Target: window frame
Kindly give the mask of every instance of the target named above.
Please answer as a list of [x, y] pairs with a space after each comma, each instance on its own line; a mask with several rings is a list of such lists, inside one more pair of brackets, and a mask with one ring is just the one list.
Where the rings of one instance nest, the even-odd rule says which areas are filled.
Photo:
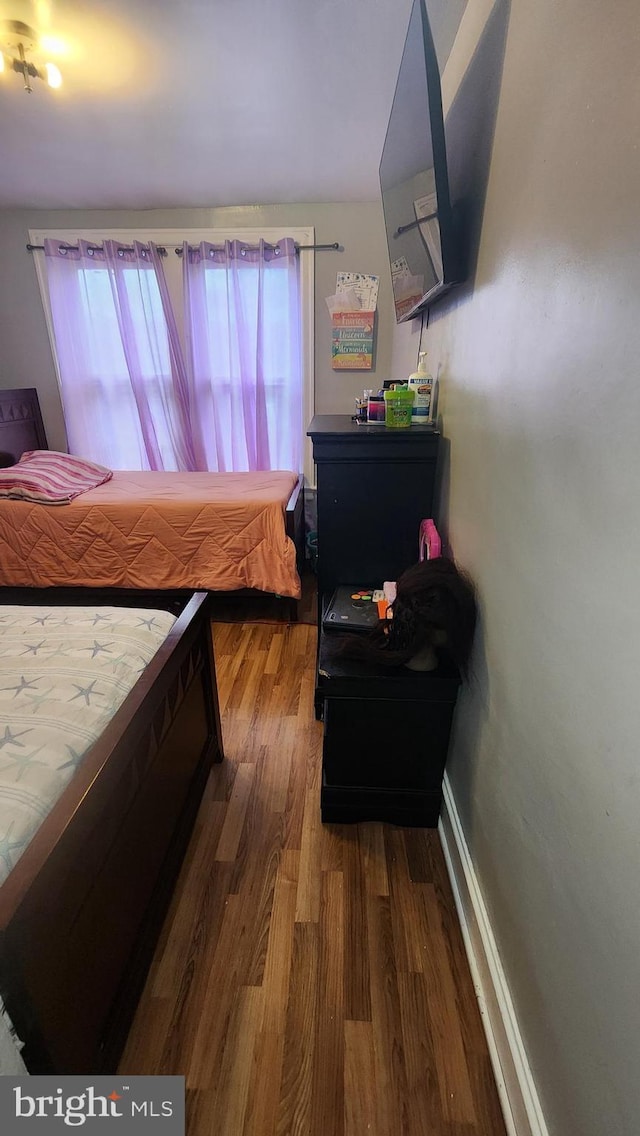
[[[145, 243], [151, 241], [166, 248], [170, 255], [186, 241], [193, 246], [205, 241], [220, 244], [227, 240], [237, 240], [250, 244], [257, 244], [260, 239], [273, 243], [286, 236], [301, 245], [315, 245], [315, 230], [313, 226], [282, 226], [224, 227], [102, 228], [46, 228], [29, 230], [30, 244], [42, 245], [47, 238], [74, 245], [80, 239], [99, 244], [105, 239], [130, 244], [135, 240]], [[304, 478], [306, 486], [314, 485], [314, 468], [311, 443], [306, 434], [307, 425], [314, 415], [315, 399], [315, 384], [314, 305], [315, 251], [305, 248], [300, 254], [301, 361], [303, 391], [301, 428]], [[52, 322], [44, 250], [36, 249], [33, 254], [59, 391], [61, 390], [60, 374]], [[182, 311], [176, 313], [182, 331]]]

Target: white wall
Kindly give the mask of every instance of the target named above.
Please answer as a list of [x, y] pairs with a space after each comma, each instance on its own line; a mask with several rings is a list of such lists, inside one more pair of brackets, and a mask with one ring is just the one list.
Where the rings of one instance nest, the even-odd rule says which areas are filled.
[[[317, 243], [339, 243], [344, 251], [315, 253], [315, 408], [318, 413], [352, 413], [356, 394], [365, 387], [380, 386], [389, 375], [392, 325], [391, 287], [382, 214], [378, 202], [257, 206], [237, 208], [152, 210], [132, 212], [114, 211], [36, 211], [0, 210], [0, 387], [37, 386], [50, 445], [54, 448], [66, 447], [61, 407], [32, 256], [25, 249], [30, 227], [106, 228], [227, 226], [236, 224], [244, 227], [314, 225]], [[331, 370], [331, 322], [324, 298], [334, 293], [337, 270], [357, 271], [381, 276], [375, 371], [339, 373]]]
[[[640, 11], [636, 0], [622, 0], [612, 8], [592, 0], [513, 0], [476, 280], [435, 309], [422, 339], [440, 381], [440, 420], [449, 450], [443, 481], [441, 520], [454, 552], [478, 583], [481, 611], [473, 678], [459, 704], [449, 773], [507, 975], [551, 1136], [634, 1136], [640, 1129], [638, 958], [640, 954], [640, 704], [637, 688], [640, 671], [640, 414], [639, 85]], [[404, 326], [394, 336], [393, 365], [406, 368], [415, 362], [420, 329]]]

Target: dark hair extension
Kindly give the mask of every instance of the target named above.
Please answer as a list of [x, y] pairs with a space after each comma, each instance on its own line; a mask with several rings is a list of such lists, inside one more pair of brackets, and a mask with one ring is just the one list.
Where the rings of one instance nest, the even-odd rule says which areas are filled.
[[448, 655], [464, 675], [471, 650], [476, 620], [475, 590], [470, 580], [450, 559], [439, 557], [419, 562], [408, 569], [398, 578], [396, 598], [392, 606], [393, 618], [383, 620], [367, 635], [341, 635], [335, 649], [342, 656], [389, 666], [405, 665], [427, 645]]

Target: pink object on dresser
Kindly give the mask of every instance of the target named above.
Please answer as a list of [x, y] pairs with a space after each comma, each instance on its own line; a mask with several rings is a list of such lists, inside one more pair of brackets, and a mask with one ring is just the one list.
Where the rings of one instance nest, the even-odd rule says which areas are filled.
[[426, 519], [421, 522], [419, 533], [419, 560], [433, 559], [441, 556], [441, 541], [434, 522], [432, 519]]

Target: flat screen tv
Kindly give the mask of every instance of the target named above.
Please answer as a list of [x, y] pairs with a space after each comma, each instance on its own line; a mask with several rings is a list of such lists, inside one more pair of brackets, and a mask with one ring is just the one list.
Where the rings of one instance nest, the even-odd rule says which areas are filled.
[[463, 278], [461, 253], [451, 205], [439, 65], [425, 0], [414, 0], [412, 8], [379, 170], [381, 191], [390, 261], [395, 312], [398, 323], [409, 320], [421, 313]]

